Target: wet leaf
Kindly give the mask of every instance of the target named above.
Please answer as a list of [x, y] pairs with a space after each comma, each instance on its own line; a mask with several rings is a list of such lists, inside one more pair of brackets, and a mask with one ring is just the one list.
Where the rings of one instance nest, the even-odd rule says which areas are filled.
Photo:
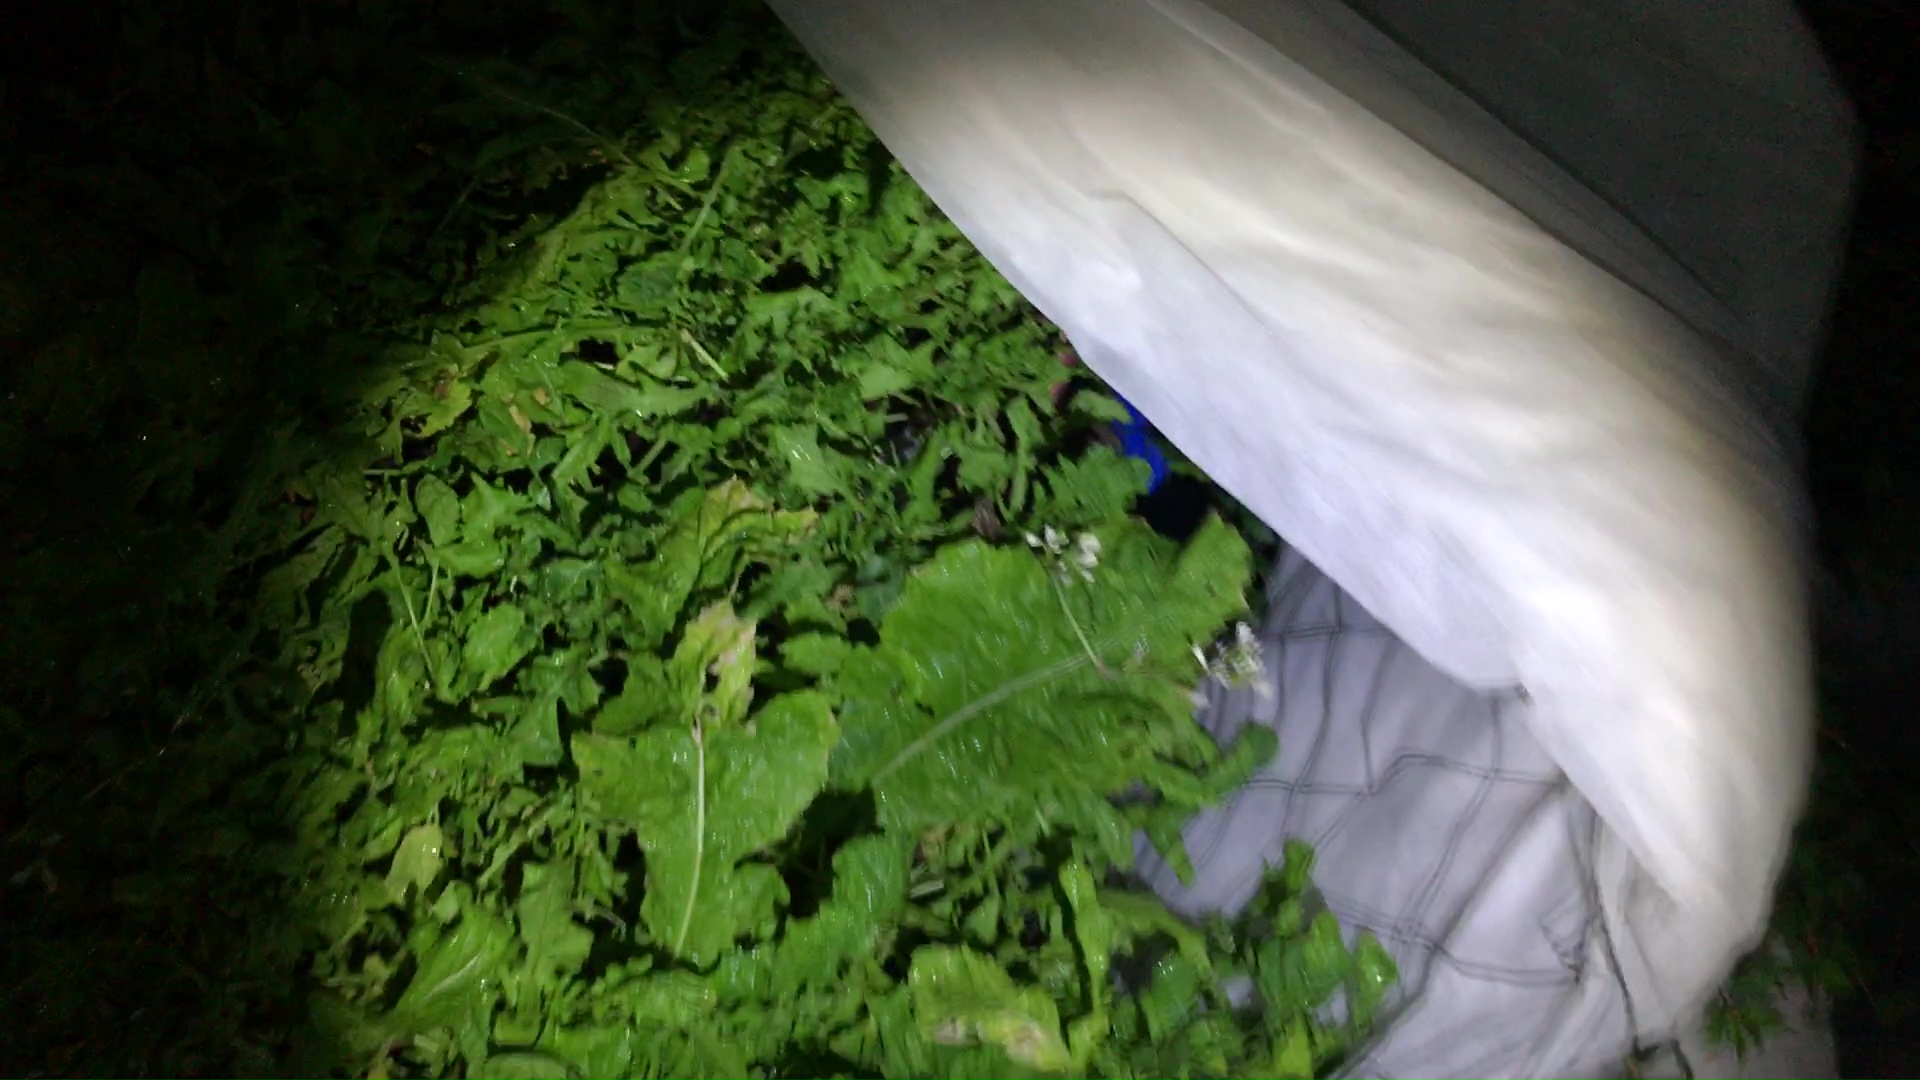
[[988, 957], [962, 949], [926, 947], [915, 952], [909, 976], [914, 1012], [926, 1036], [938, 1044], [959, 1045], [982, 1043], [996, 1047], [1019, 1065], [1043, 1072], [1064, 1071], [1074, 1060], [1059, 1030], [1059, 1017], [1053, 1001], [1036, 987], [1018, 987], [1004, 969]]

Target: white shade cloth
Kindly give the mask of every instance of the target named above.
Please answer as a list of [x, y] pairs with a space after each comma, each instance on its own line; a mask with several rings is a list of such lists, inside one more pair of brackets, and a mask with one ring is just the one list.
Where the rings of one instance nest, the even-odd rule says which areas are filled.
[[[1789, 432], [1835, 271], [1852, 176], [1851, 120], [1805, 32], [1780, 0], [1545, 0], [771, 0], [774, 8], [917, 181], [1024, 294], [1065, 332], [1082, 359], [1432, 672], [1397, 708], [1396, 740], [1457, 761], [1485, 754], [1490, 729], [1515, 734], [1532, 787], [1499, 800], [1504, 845], [1476, 856], [1483, 879], [1401, 938], [1447, 952], [1454, 935], [1509, 933], [1523, 968], [1549, 940], [1576, 990], [1566, 995], [1427, 993], [1439, 969], [1407, 952], [1406, 1006], [1362, 1071], [1416, 1075], [1576, 1075], [1611, 1053], [1676, 1034], [1762, 930], [1809, 771], [1811, 723], [1798, 490]], [[1420, 823], [1433, 807], [1362, 786], [1373, 807], [1323, 852], [1322, 878], [1353, 883], [1352, 903], [1398, 917], [1413, 885], [1382, 870], [1438, 843]], [[1545, 895], [1578, 884], [1597, 932], [1463, 925], [1481, 894]], [[1217, 851], [1184, 904], [1228, 903], [1267, 838], [1321, 817], [1277, 817]], [[1492, 1016], [1499, 1043], [1437, 1058], [1435, 1047]], [[1307, 769], [1288, 720], [1279, 770]], [[1439, 683], [1474, 705], [1444, 705]]]
[[1789, 992], [1779, 1004], [1792, 1027], [1740, 1061], [1729, 1048], [1713, 1046], [1698, 1023], [1651, 1035], [1629, 975], [1639, 941], [1630, 929], [1617, 939], [1606, 917], [1596, 856], [1602, 823], [1530, 731], [1529, 705], [1518, 691], [1469, 689], [1428, 663], [1297, 552], [1286, 552], [1268, 581], [1269, 614], [1260, 638], [1269, 685], [1256, 689], [1213, 688], [1201, 721], [1225, 743], [1251, 722], [1277, 730], [1281, 753], [1222, 807], [1200, 816], [1184, 833], [1197, 873], [1187, 886], [1144, 841], [1139, 852], [1142, 875], [1179, 912], [1237, 910], [1251, 898], [1265, 866], [1281, 862], [1288, 838], [1304, 838], [1317, 849], [1315, 884], [1345, 928], [1371, 930], [1397, 960], [1403, 985], [1383, 1031], [1345, 1072], [1360, 1077], [1613, 1077], [1637, 1043], [1653, 1053], [1639, 1076], [1818, 1078], [1836, 1076], [1832, 1041], [1816, 1004]]

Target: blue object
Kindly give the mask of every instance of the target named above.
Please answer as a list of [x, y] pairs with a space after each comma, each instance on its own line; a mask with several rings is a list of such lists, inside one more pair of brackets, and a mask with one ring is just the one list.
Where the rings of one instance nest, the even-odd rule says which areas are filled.
[[1169, 464], [1163, 451], [1155, 439], [1152, 427], [1141, 413], [1123, 398], [1119, 398], [1129, 415], [1128, 421], [1115, 421], [1111, 427], [1120, 444], [1119, 450], [1124, 456], [1147, 462], [1152, 470], [1146, 494], [1152, 495], [1162, 486], [1169, 474]]

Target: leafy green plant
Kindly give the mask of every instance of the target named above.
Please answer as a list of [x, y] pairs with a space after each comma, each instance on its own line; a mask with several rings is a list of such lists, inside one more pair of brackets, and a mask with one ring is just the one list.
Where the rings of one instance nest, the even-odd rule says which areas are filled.
[[[891, 161], [814, 68], [752, 8], [626, 50], [602, 44], [621, 20], [585, 6], [517, 62], [448, 46], [475, 27], [442, 21], [430, 64], [394, 65], [380, 40], [415, 33], [372, 6], [315, 28], [241, 5], [213, 73], [201, 151], [229, 140], [279, 168], [255, 189], [185, 181], [205, 196], [153, 219], [178, 251], [141, 262], [130, 319], [148, 345], [98, 400], [72, 395], [59, 364], [106, 347], [94, 330], [33, 353], [34, 394], [64, 406], [8, 428], [142, 465], [141, 482], [101, 503], [105, 536], [170, 534], [181, 552], [144, 596], [141, 616], [59, 642], [19, 642], [21, 706], [53, 718], [69, 656], [84, 656], [85, 718], [101, 764], [51, 768], [14, 840], [47, 850], [17, 991], [43, 1001], [34, 1055], [109, 1070], [136, 1052], [94, 1038], [129, 971], [171, 1017], [137, 1053], [166, 1073], [285, 1070], [373, 1075], [1313, 1075], [1360, 1038], [1392, 968], [1370, 941], [1349, 952], [1328, 915], [1310, 915], [1303, 851], [1244, 920], [1189, 928], [1125, 881], [1138, 831], [1171, 846], [1186, 815], [1228, 790], [1274, 749], [1265, 732], [1217, 748], [1190, 719], [1207, 647], [1244, 609], [1252, 559], [1238, 532], [1215, 518], [1179, 543], [1128, 517], [1144, 472], [1091, 437], [1116, 406], [1095, 389], [1055, 405], [1059, 342]], [[101, 927], [121, 928], [141, 965], [67, 967], [56, 959]], [[111, 118], [75, 118], [150, 156], [176, 153], [153, 133]], [[182, 28], [133, 12], [128, 49], [160, 55]], [[125, 164], [49, 174], [95, 190], [138, 191]], [[46, 587], [10, 600], [26, 624], [76, 596]], [[8, 717], [23, 744], [63, 754], [58, 725]], [[153, 61], [139, 82], [192, 94], [193, 68]], [[32, 549], [42, 568], [114, 566], [57, 544]], [[138, 446], [110, 441], [124, 415], [141, 415]]]
[[[304, 479], [317, 513], [263, 595], [283, 611], [330, 576], [330, 596], [285, 640], [318, 708], [334, 703], [349, 607], [369, 598], [386, 606], [369, 699], [349, 718], [354, 731], [300, 785], [354, 805], [308, 879], [333, 931], [313, 963], [348, 1041], [390, 1065], [499, 1071], [501, 1047], [577, 1072], [732, 1075], [785, 1066], [802, 1047], [884, 1075], [1012, 1070], [1087, 1071], [1109, 1041], [1106, 972], [1116, 945], [1097, 889], [1131, 861], [1133, 831], [1203, 805], [1218, 752], [1191, 721], [1192, 652], [1242, 609], [1250, 559], [1236, 534], [1216, 522], [1180, 551], [1123, 515], [1140, 482], [1134, 466], [1102, 450], [1063, 458], [1048, 433], [1052, 350], [1010, 290], [896, 171], [868, 175], [872, 139], [804, 64], [756, 57], [749, 76], [729, 57], [691, 108], [662, 121], [663, 139], [638, 151], [453, 318], [366, 413], [379, 457], [350, 475], [319, 466]], [[975, 536], [1035, 520], [1090, 529], [1079, 562]], [[1298, 1034], [1354, 961], [1340, 948], [1311, 957], [1318, 995], [1280, 997]], [[834, 152], [826, 180], [784, 169], [818, 142]], [[755, 130], [708, 131], [713, 115], [753, 116]], [[917, 420], [914, 449], [889, 445], [889, 426]], [[728, 115], [709, 103], [729, 91], [760, 105]], [[1309, 1040], [1288, 1061], [1321, 1064]]]
[[[420, 6], [220, 0], [196, 8], [106, 3], [99, 57], [11, 82], [0, 164], [0, 346], [8, 361], [0, 424], [0, 503], [8, 514], [0, 726], [14, 749], [0, 793], [10, 877], [0, 1057], [23, 1074], [911, 1075], [1302, 1076], [1324, 1071], [1362, 1037], [1391, 965], [1314, 910], [1299, 849], [1241, 921], [1189, 927], [1125, 884], [1136, 830], [1178, 855], [1178, 824], [1272, 752], [1260, 732], [1218, 749], [1187, 718], [1193, 656], [1239, 614], [1249, 566], [1231, 511], [1179, 545], [1128, 519], [1144, 473], [1092, 437], [1117, 407], [1095, 388], [1055, 405], [1057, 339], [926, 200], [806, 60], [752, 6], [589, 3]], [[1731, 1034], [1761, 1022], [1750, 989], [1777, 977], [1753, 967], [1729, 991]], [[70, 71], [98, 73], [106, 89], [82, 93]]]

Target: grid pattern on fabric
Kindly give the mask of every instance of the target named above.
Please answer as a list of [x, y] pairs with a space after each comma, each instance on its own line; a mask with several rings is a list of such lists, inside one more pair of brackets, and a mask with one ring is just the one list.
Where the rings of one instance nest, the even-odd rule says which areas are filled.
[[1239, 910], [1292, 837], [1311, 842], [1317, 853], [1316, 885], [1349, 932], [1373, 931], [1400, 964], [1401, 983], [1383, 1034], [1349, 1072], [1356, 1077], [1570, 1075], [1606, 1066], [1592, 1047], [1625, 1051], [1631, 1025], [1624, 995], [1608, 964], [1588, 862], [1596, 817], [1526, 729], [1526, 696], [1517, 689], [1479, 690], [1466, 687], [1434, 668], [1296, 552], [1288, 551], [1269, 581], [1270, 612], [1261, 636], [1270, 686], [1265, 691], [1214, 689], [1200, 720], [1224, 743], [1250, 722], [1275, 728], [1281, 748], [1275, 760], [1225, 804], [1196, 818], [1184, 835], [1197, 875], [1186, 887], [1148, 845], [1141, 843], [1140, 872], [1169, 905], [1188, 915]]

